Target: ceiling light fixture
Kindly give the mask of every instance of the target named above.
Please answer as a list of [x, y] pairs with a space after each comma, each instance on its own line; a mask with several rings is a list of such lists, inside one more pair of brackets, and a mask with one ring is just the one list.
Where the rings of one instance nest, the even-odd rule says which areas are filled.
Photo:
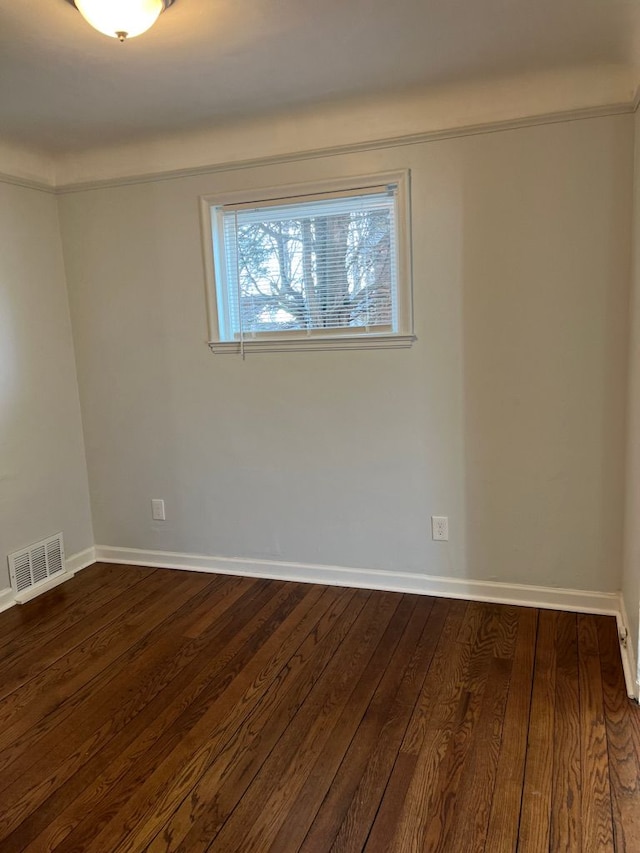
[[103, 34], [116, 38], [123, 42], [128, 38], [132, 38], [145, 32], [152, 26], [163, 11], [173, 4], [174, 0], [68, 0], [74, 5], [89, 24]]

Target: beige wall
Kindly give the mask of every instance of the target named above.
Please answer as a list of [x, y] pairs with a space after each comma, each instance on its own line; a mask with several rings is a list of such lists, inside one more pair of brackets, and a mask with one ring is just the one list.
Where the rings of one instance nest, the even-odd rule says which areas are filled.
[[[372, 568], [587, 589], [617, 590], [621, 581], [626, 371], [633, 121], [630, 115], [562, 123], [298, 162], [73, 193], [59, 199], [80, 384], [96, 541], [106, 545]], [[200, 194], [406, 167], [412, 169], [416, 343], [411, 350], [274, 354], [247, 357], [214, 356], [208, 351], [198, 200]], [[450, 516], [450, 543], [432, 543], [428, 524], [431, 513]], [[150, 498], [166, 499], [167, 522], [151, 522]]]
[[640, 662], [639, 642], [640, 570], [640, 114], [635, 115], [635, 147], [634, 202], [632, 256], [632, 280], [630, 318], [631, 335], [629, 355], [629, 368], [628, 448], [623, 581], [623, 595], [631, 632], [631, 642], [636, 660]]
[[74, 356], [55, 197], [47, 193], [0, 183], [0, 407], [0, 589], [9, 586], [6, 554], [62, 530], [68, 556], [93, 545], [93, 539]]

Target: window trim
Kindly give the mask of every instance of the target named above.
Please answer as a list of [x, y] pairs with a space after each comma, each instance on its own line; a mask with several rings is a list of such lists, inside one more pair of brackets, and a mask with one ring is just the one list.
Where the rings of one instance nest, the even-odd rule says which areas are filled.
[[[413, 328], [412, 254], [410, 204], [410, 170], [402, 170], [301, 183], [209, 194], [200, 197], [200, 204], [206, 288], [206, 299], [209, 339], [208, 344], [213, 353], [220, 354], [335, 350], [409, 348], [416, 339]], [[334, 194], [338, 197], [392, 184], [397, 187], [396, 243], [398, 251], [397, 292], [398, 331], [381, 331], [377, 333], [355, 327], [326, 334], [321, 330], [295, 330], [287, 332], [260, 333], [257, 337], [246, 336], [243, 340], [222, 340], [219, 334], [221, 318], [218, 311], [219, 299], [226, 300], [228, 296], [217, 267], [215, 247], [213, 208], [234, 205], [263, 205], [312, 196]]]

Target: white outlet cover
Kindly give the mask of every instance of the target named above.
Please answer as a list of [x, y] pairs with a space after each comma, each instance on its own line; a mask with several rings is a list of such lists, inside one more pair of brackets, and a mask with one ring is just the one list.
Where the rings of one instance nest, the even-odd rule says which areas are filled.
[[152, 517], [154, 520], [158, 520], [162, 521], [166, 520], [165, 511], [165, 507], [164, 500], [160, 499], [152, 499], [151, 503], [152, 505]]
[[431, 516], [432, 530], [432, 539], [436, 541], [448, 541], [449, 537], [448, 521], [448, 517], [444, 516]]

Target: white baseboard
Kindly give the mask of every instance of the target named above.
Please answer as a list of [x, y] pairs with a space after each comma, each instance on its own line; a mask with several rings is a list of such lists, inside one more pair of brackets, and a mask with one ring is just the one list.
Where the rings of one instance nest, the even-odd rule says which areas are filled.
[[294, 581], [402, 592], [572, 611], [616, 615], [620, 609], [619, 593], [596, 592], [433, 576], [414, 573], [261, 560], [224, 558], [181, 553], [96, 546], [96, 561], [140, 565]]
[[79, 571], [91, 565], [96, 562], [95, 547], [92, 546], [65, 559], [65, 572], [54, 577], [32, 589], [16, 594], [12, 588], [0, 590], [0, 613], [16, 604], [23, 604], [51, 589], [71, 579]]
[[8, 588], [0, 590], [0, 613], [12, 607], [15, 603], [14, 594], [12, 588]]
[[622, 661], [628, 695], [638, 701], [640, 700], [640, 681], [638, 674], [634, 644], [634, 640], [629, 630], [629, 624], [623, 595], [620, 592], [620, 607], [619, 611], [616, 615], [619, 633], [621, 640], [620, 645]]
[[[101, 546], [95, 546], [96, 561], [245, 576], [410, 593], [567, 611], [599, 614], [615, 616], [619, 629], [629, 629], [620, 593], [567, 589], [433, 576], [413, 573], [260, 560], [213, 557], [193, 554]], [[630, 642], [620, 645], [628, 696], [637, 698], [634, 657]]]
[[96, 550], [94, 546], [92, 546], [84, 550], [73, 555], [65, 560], [66, 572], [72, 575], [96, 562]]

